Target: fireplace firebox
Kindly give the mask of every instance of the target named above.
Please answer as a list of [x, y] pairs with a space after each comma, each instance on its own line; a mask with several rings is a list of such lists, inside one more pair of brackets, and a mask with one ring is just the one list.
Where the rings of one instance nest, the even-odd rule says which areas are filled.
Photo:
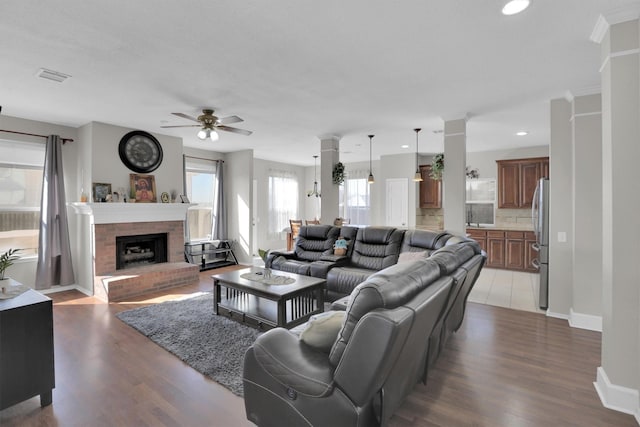
[[125, 236], [116, 236], [116, 269], [119, 270], [143, 266], [147, 265], [167, 262], [167, 233], [160, 233], [156, 234], [135, 235]]

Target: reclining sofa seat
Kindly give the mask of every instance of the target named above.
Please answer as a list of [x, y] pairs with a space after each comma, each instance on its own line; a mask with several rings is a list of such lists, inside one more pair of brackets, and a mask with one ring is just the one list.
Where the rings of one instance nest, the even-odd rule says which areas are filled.
[[309, 347], [292, 332], [282, 328], [273, 329], [260, 336], [245, 354], [243, 380], [247, 418], [259, 426], [302, 425], [307, 426], [359, 426], [384, 425], [419, 380], [423, 378], [429, 342], [424, 336], [429, 334], [442, 315], [452, 287], [452, 277], [441, 277], [439, 265], [433, 260], [422, 259], [396, 265], [374, 274], [355, 288], [347, 308], [343, 325], [329, 354]]
[[[345, 257], [335, 261], [337, 266], [330, 269], [327, 274], [327, 300], [332, 301], [351, 294], [355, 287], [364, 281], [375, 272], [382, 270], [397, 263], [404, 231], [391, 227], [365, 227], [357, 229], [357, 234]], [[327, 256], [322, 259], [329, 259]]]
[[430, 256], [435, 251], [445, 246], [447, 242], [453, 235], [445, 231], [436, 231], [415, 229], [413, 230], [408, 230], [405, 232], [400, 251], [401, 253], [412, 252], [426, 252], [426, 256]]
[[[429, 344], [428, 367], [434, 364], [450, 335], [457, 330], [462, 322], [462, 317], [464, 313], [464, 307], [468, 294], [476, 280], [485, 259], [478, 243], [470, 239], [454, 237], [448, 240], [446, 246], [433, 252], [429, 259], [433, 260], [439, 265], [442, 275], [451, 277], [453, 281], [451, 295], [445, 307], [443, 315], [435, 326], [429, 338]], [[445, 327], [448, 323], [449, 327]]]
[[329, 266], [321, 265], [314, 266], [314, 270], [312, 273], [312, 264], [320, 259], [324, 255], [328, 255], [333, 253], [333, 246], [340, 232], [340, 228], [328, 225], [311, 225], [307, 226], [301, 226], [295, 244], [293, 251], [287, 252], [270, 252], [265, 263], [266, 268], [290, 272], [302, 275], [311, 275], [322, 278], [326, 277], [326, 272]]

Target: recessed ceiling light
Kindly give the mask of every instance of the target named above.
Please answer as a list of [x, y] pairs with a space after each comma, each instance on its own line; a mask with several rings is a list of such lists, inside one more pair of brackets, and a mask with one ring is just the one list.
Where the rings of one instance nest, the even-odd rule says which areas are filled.
[[515, 133], [517, 134], [515, 135], [520, 136], [524, 136], [528, 135], [528, 132], [526, 131], [520, 131]]
[[502, 13], [505, 15], [514, 15], [519, 13], [525, 10], [530, 4], [530, 0], [510, 0], [503, 6]]
[[405, 145], [407, 144], [403, 145], [402, 144], [401, 148], [405, 149], [409, 148], [409, 145]]

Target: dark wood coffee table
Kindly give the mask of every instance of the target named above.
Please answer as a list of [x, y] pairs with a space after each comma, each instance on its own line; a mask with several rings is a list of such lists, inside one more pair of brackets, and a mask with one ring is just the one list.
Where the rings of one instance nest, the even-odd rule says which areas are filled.
[[324, 311], [324, 293], [326, 285], [326, 280], [282, 271], [271, 271], [272, 275], [288, 277], [294, 280], [292, 284], [276, 285], [270, 285], [240, 277], [248, 273], [264, 273], [264, 268], [253, 267], [244, 269], [212, 275], [213, 283], [213, 301], [215, 314], [225, 316], [261, 330], [266, 330], [276, 327], [292, 328], [308, 320], [310, 316]]

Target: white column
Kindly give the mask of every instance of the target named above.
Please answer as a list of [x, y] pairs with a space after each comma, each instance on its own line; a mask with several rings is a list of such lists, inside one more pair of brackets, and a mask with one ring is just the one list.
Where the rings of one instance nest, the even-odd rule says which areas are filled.
[[466, 217], [465, 213], [466, 195], [466, 176], [465, 172], [466, 166], [466, 118], [452, 120], [445, 120], [444, 127], [444, 154], [443, 191], [444, 225], [445, 230], [463, 235], [466, 233]]
[[598, 331], [602, 331], [602, 157], [602, 128], [601, 97], [600, 93], [573, 97], [572, 106], [573, 194], [573, 298], [569, 321], [571, 326]]
[[602, 31], [595, 30], [593, 39], [602, 44], [601, 80], [602, 84], [603, 147], [602, 153], [603, 193], [603, 321], [601, 365], [598, 369], [596, 387], [605, 406], [633, 414], [640, 423], [640, 223], [637, 216], [640, 211], [640, 198], [637, 171], [640, 158], [640, 27], [637, 12], [633, 19], [621, 22], [602, 18], [598, 21]]
[[333, 224], [334, 219], [340, 216], [338, 207], [339, 201], [339, 186], [333, 183], [332, 176], [332, 172], [335, 164], [339, 162], [339, 143], [340, 137], [333, 135], [324, 135], [319, 137], [321, 145], [320, 167], [321, 173], [321, 192], [322, 196], [321, 207], [321, 217], [320, 219], [322, 224]]

